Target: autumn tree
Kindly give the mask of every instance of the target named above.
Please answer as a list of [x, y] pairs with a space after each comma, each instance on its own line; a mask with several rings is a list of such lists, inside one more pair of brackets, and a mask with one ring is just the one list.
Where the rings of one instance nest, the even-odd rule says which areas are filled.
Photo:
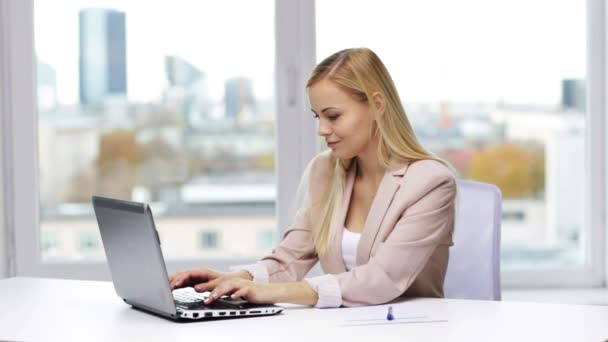
[[274, 152], [270, 151], [270, 152], [261, 153], [256, 155], [250, 160], [249, 165], [250, 168], [260, 170], [273, 172], [275, 164], [275, 156]]
[[96, 161], [97, 170], [97, 174], [99, 178], [98, 187], [98, 194], [126, 199], [130, 198], [136, 177], [136, 167], [140, 160], [139, 149], [134, 132], [125, 130], [116, 130], [101, 135], [100, 138], [98, 157]]
[[486, 148], [477, 152], [472, 156], [468, 178], [482, 182], [494, 184], [500, 188], [504, 198], [533, 197], [544, 191], [545, 175], [545, 164], [544, 151], [542, 147], [533, 145], [526, 147], [511, 143], [506, 143]]

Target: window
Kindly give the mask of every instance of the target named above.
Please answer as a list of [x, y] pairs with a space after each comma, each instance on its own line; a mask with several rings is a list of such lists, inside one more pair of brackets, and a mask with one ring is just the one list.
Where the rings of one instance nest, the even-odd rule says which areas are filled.
[[56, 234], [51, 233], [49, 232], [42, 237], [41, 242], [41, 250], [44, 255], [46, 255], [51, 258], [58, 253], [58, 252], [61, 248], [59, 245], [59, 240]]
[[[382, 1], [367, 6], [362, 2], [266, 1], [253, 3], [235, 0], [198, 4], [182, 1], [143, 5], [134, 1], [92, 0], [53, 6], [49, 1], [7, 0], [0, 4], [0, 54], [0, 91], [6, 207], [16, 245], [16, 275], [109, 280], [102, 250], [85, 254], [77, 249], [80, 233], [97, 231], [87, 196], [96, 193], [151, 203], [170, 270], [199, 267], [202, 256], [216, 269], [255, 259], [268, 251], [257, 248], [257, 233], [277, 226], [276, 240], [293, 219], [293, 200], [300, 174], [316, 150], [314, 121], [310, 119], [304, 83], [316, 60], [345, 47], [368, 46], [378, 52], [391, 71], [418, 136], [429, 149], [452, 162], [463, 177], [500, 184], [505, 194], [503, 232], [503, 280], [520, 279], [519, 285], [599, 285], [605, 281], [605, 147], [605, 9], [602, 1], [535, 2], [433, 1], [418, 4]], [[209, 254], [202, 254], [198, 233], [207, 227], [218, 227], [223, 244]], [[333, 17], [346, 6], [350, 9], [337, 26]], [[505, 167], [500, 158], [511, 158], [518, 167]], [[237, 171], [221, 180], [214, 177], [231, 168]], [[521, 185], [508, 180], [523, 175]], [[221, 17], [219, 25], [203, 26]], [[491, 173], [479, 166], [492, 165]], [[382, 15], [368, 15], [376, 8]]]
[[503, 210], [502, 216], [502, 220], [507, 221], [513, 221], [520, 222], [525, 220], [526, 218], [526, 212], [522, 210], [523, 211], [505, 211]]
[[373, 1], [373, 8], [382, 8], [381, 15], [370, 15], [372, 2], [348, 2], [349, 15], [340, 17], [340, 25], [335, 25], [335, 13], [341, 13], [347, 2], [316, 2], [317, 62], [343, 48], [369, 46], [382, 58], [393, 77], [410, 120], [418, 137], [426, 148], [452, 163], [460, 177], [495, 184], [502, 190], [505, 210], [502, 226], [502, 266], [505, 271], [580, 268], [589, 265], [590, 228], [585, 219], [588, 204], [585, 180], [589, 171], [586, 156], [589, 117], [586, 104], [587, 28], [585, 2], [563, 1], [511, 2], [469, 0], [455, 2], [445, 1], [413, 2]]
[[[2, 112], [3, 167], [6, 172], [7, 204], [16, 251], [16, 275], [108, 280], [110, 276], [102, 250], [84, 255], [77, 248], [78, 233], [97, 231], [88, 196], [93, 193], [151, 203], [169, 272], [199, 266], [203, 257], [207, 266], [220, 269], [257, 260], [262, 252], [255, 249], [255, 234], [258, 229], [287, 227], [293, 218], [294, 195], [301, 174], [314, 153], [314, 122], [299, 114], [307, 112], [302, 82], [314, 64], [314, 2], [266, 1], [253, 3], [239, 0], [194, 4], [185, 0], [143, 5], [136, 1], [90, 0], [56, 6], [45, 1], [11, 0], [0, 3], [0, 51], [11, 51], [0, 56], [0, 108]], [[200, 227], [218, 227], [226, 244], [207, 255], [197, 247]], [[40, 247], [48, 234], [56, 234], [58, 243], [54, 253]]]
[[200, 235], [200, 248], [203, 249], [215, 249], [219, 247], [218, 239], [218, 232], [202, 232]]
[[[86, 257], [104, 259], [103, 247], [99, 241], [90, 201], [92, 194], [152, 203], [159, 233], [176, 244], [185, 246], [189, 235], [197, 234], [199, 226], [214, 222], [220, 231], [252, 221], [262, 221], [265, 226], [276, 227], [274, 209], [276, 197], [275, 155], [274, 42], [274, 2], [269, 0], [256, 2], [234, 0], [199, 4], [187, 1], [156, 3], [107, 1], [83, 1], [57, 6], [47, 1], [35, 1], [34, 16], [38, 105], [38, 131], [40, 176], [40, 230], [43, 241], [52, 229], [61, 240], [70, 240], [72, 234], [81, 234], [79, 248], [71, 249], [60, 240], [53, 250], [53, 259], [76, 260]], [[230, 239], [218, 245], [217, 233], [202, 233], [201, 248], [224, 248], [226, 257], [233, 257]], [[197, 248], [187, 248], [188, 253], [168, 247], [164, 249], [166, 258], [196, 258], [207, 254]], [[240, 257], [259, 257], [255, 249], [248, 249], [250, 254], [237, 253]], [[43, 261], [51, 251], [47, 248], [41, 250]]]
[[276, 242], [276, 234], [275, 230], [269, 229], [257, 232], [256, 237], [256, 249], [263, 250], [267, 253], [269, 253], [271, 249], [275, 246]]
[[97, 253], [102, 252], [101, 241], [99, 234], [95, 234], [88, 231], [85, 231], [79, 234], [78, 245], [77, 249], [83, 258], [89, 258], [93, 257]]

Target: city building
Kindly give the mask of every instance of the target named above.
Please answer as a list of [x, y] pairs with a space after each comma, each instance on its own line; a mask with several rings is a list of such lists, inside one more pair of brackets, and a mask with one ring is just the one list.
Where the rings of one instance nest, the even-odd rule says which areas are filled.
[[249, 119], [257, 114], [257, 105], [253, 91], [252, 80], [242, 77], [232, 78], [225, 81], [225, 117], [241, 122]]
[[57, 105], [57, 81], [56, 72], [52, 66], [39, 60], [38, 60], [36, 64], [37, 85], [38, 103], [38, 109], [40, 114], [53, 111]]
[[562, 82], [562, 99], [561, 104], [563, 109], [570, 110], [576, 110], [582, 113], [584, 113], [586, 109], [586, 84], [585, 80], [579, 79], [563, 79]]
[[208, 96], [207, 81], [206, 74], [182, 57], [170, 55], [164, 57], [165, 67], [165, 73], [167, 81], [167, 86], [163, 95], [163, 102], [168, 110], [178, 113], [182, 118], [187, 129], [199, 129], [206, 126], [212, 109], [212, 103]]
[[107, 98], [112, 97], [123, 98], [127, 96], [127, 68], [126, 45], [126, 29], [125, 14], [116, 10], [102, 9], [82, 9], [79, 14], [79, 65], [80, 101], [81, 105], [102, 105]]

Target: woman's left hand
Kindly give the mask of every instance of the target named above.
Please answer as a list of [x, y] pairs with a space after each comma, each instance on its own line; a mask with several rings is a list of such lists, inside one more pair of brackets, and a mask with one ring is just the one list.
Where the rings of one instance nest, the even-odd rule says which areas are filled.
[[200, 292], [211, 291], [209, 297], [205, 300], [205, 304], [209, 304], [225, 295], [229, 296], [233, 299], [243, 298], [252, 303], [257, 304], [274, 304], [276, 301], [276, 289], [272, 289], [272, 284], [264, 284], [254, 283], [253, 281], [239, 278], [220, 278], [215, 280], [194, 286], [195, 291]]

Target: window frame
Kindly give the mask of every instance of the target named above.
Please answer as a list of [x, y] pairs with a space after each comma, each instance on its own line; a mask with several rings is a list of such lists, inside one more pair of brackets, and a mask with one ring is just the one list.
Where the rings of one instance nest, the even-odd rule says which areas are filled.
[[11, 178], [9, 177], [8, 170], [4, 170], [8, 160], [8, 142], [10, 139], [6, 128], [10, 126], [10, 116], [3, 114], [8, 112], [8, 102], [9, 96], [8, 87], [4, 86], [8, 84], [8, 73], [7, 64], [2, 62], [8, 60], [8, 50], [4, 48], [6, 46], [8, 27], [8, 23], [5, 19], [7, 14], [7, 3], [0, 0], [0, 262], [0, 279], [14, 273], [13, 265], [14, 261], [12, 250], [12, 242], [9, 247], [9, 241], [13, 241], [12, 237], [12, 229], [9, 229], [12, 225], [9, 219], [12, 218], [7, 193], [12, 192], [9, 187]]
[[586, 177], [584, 183], [586, 198], [585, 214], [583, 230], [585, 238], [584, 242], [587, 263], [581, 267], [573, 269], [512, 270], [502, 272], [502, 282], [503, 288], [579, 287], [595, 287], [606, 286], [607, 263], [606, 244], [606, 195], [608, 191], [606, 180], [606, 164], [607, 160], [606, 139], [607, 126], [606, 117], [606, 55], [606, 8], [604, 0], [587, 0], [586, 6], [587, 76], [587, 102], [585, 143]]

